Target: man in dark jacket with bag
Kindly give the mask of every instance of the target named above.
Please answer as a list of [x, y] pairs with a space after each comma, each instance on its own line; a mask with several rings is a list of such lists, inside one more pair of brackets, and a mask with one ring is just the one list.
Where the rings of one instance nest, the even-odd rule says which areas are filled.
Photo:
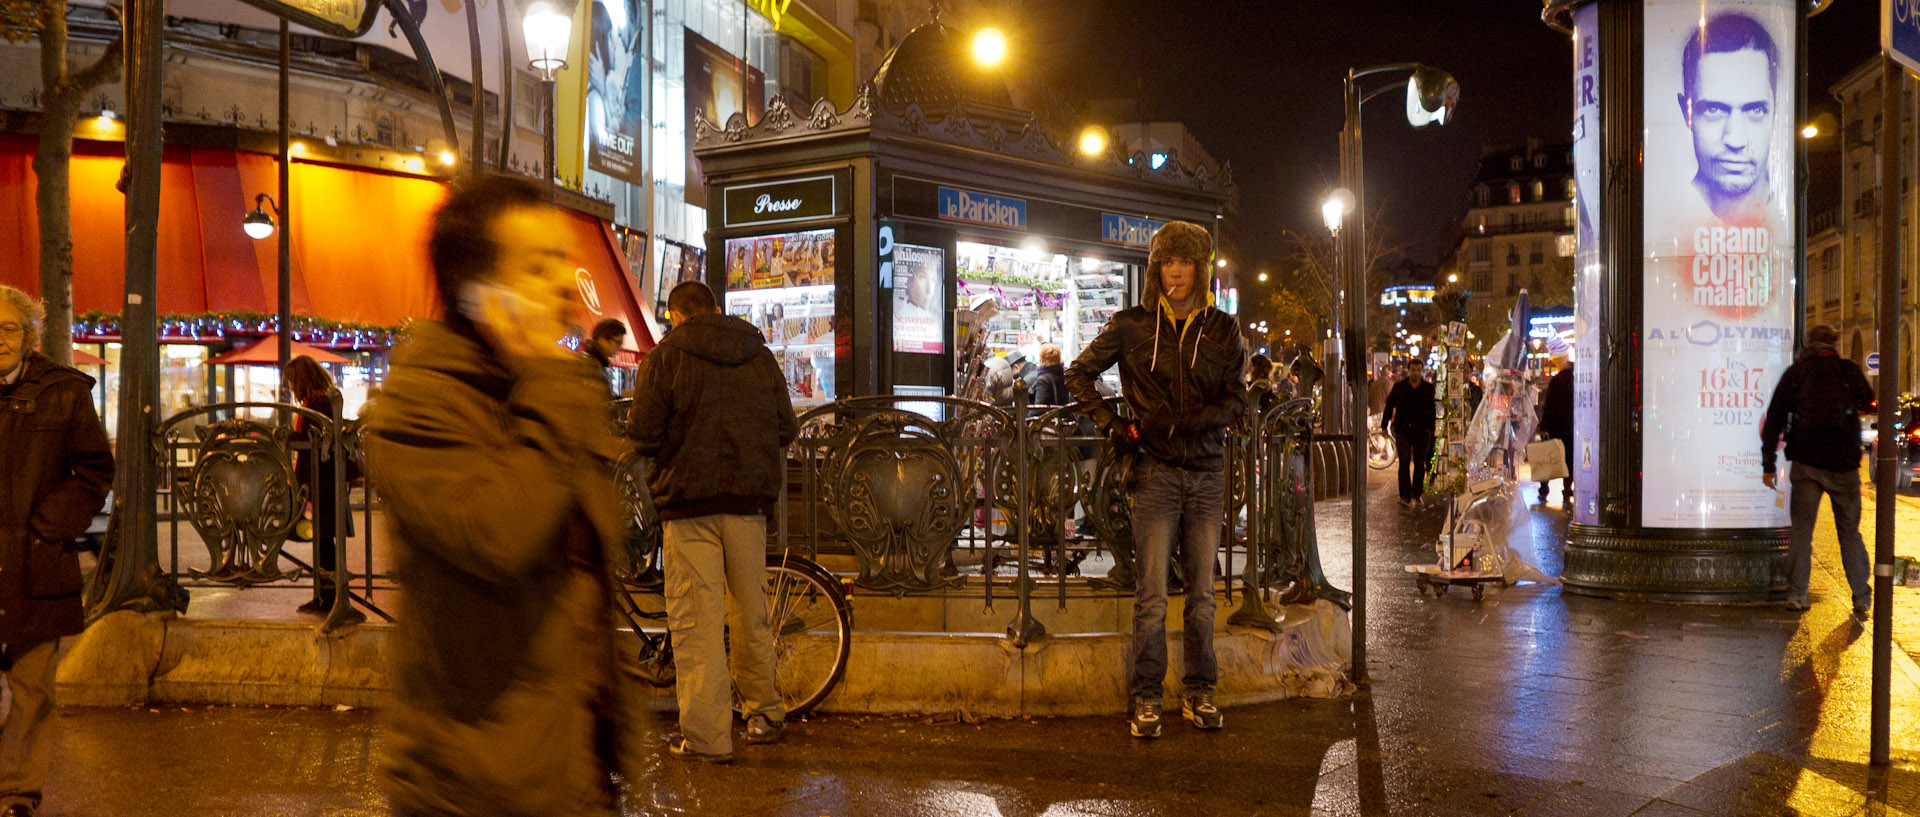
[[84, 532], [103, 505], [115, 471], [109, 443], [91, 399], [92, 378], [68, 366], [57, 364], [35, 349], [43, 321], [43, 308], [19, 289], [0, 284], [0, 464], [0, 591], [0, 669], [4, 669], [12, 704], [0, 733], [0, 816], [29, 817], [41, 802], [42, 785], [56, 739], [54, 691], [58, 640], [83, 630], [81, 568], [71, 544]]
[[[640, 454], [653, 458], [648, 485], [663, 526], [667, 616], [675, 656], [681, 737], [669, 745], [672, 756], [720, 763], [732, 760], [731, 703], [737, 690], [749, 744], [781, 740], [785, 731], [783, 706], [773, 686], [774, 654], [765, 601], [766, 520], [785, 485], [787, 447], [799, 433], [786, 382], [760, 331], [744, 320], [718, 313], [714, 294], [703, 282], [691, 281], [675, 286], [668, 298], [675, 328], [643, 359], [636, 380], [628, 433]], [[728, 647], [722, 636], [731, 636], [731, 686]]]
[[[1137, 738], [1158, 737], [1168, 660], [1165, 627], [1168, 561], [1178, 554], [1185, 593], [1183, 643], [1183, 716], [1199, 729], [1219, 729], [1224, 721], [1213, 699], [1218, 674], [1213, 647], [1215, 561], [1224, 515], [1225, 430], [1245, 408], [1242, 378], [1247, 354], [1234, 318], [1213, 306], [1211, 279], [1213, 247], [1211, 236], [1200, 225], [1169, 221], [1151, 239], [1142, 303], [1116, 313], [1067, 370], [1067, 385], [1080, 405], [1105, 431], [1118, 452], [1136, 455], [1126, 482], [1132, 516], [1136, 571], [1129, 693], [1132, 701], [1130, 731]], [[1096, 385], [1099, 375], [1117, 363], [1131, 419], [1120, 418], [1106, 408]]]
[[1391, 389], [1383, 405], [1382, 425], [1390, 429], [1396, 445], [1399, 464], [1399, 496], [1402, 503], [1410, 507], [1417, 505], [1426, 485], [1435, 431], [1435, 391], [1432, 382], [1424, 380], [1424, 363], [1416, 359], [1406, 362], [1406, 377]]
[[397, 817], [614, 815], [614, 772], [632, 781], [642, 768], [646, 736], [633, 683], [617, 666], [606, 550], [624, 541], [624, 509], [610, 475], [621, 442], [605, 430], [606, 385], [591, 362], [562, 347], [575, 286], [563, 226], [539, 189], [515, 177], [493, 176], [457, 181], [434, 221], [428, 250], [446, 317], [416, 324], [396, 359], [367, 438], [368, 474], [382, 497], [393, 533], [395, 573], [405, 593], [393, 660], [395, 703], [386, 709], [384, 785]]
[[[1870, 562], [1859, 528], [1861, 497], [1859, 474], [1861, 451], [1858, 413], [1875, 405], [1874, 393], [1857, 364], [1837, 354], [1838, 333], [1825, 324], [1810, 327], [1801, 357], [1784, 372], [1769, 403], [1761, 431], [1763, 483], [1777, 491], [1776, 450], [1784, 432], [1786, 458], [1792, 462], [1790, 502], [1791, 529], [1788, 554], [1788, 606], [1796, 610], [1808, 610], [1813, 528], [1822, 494], [1829, 496], [1855, 618], [1865, 620], [1872, 601]], [[1886, 444], [1899, 444], [1889, 435]]]

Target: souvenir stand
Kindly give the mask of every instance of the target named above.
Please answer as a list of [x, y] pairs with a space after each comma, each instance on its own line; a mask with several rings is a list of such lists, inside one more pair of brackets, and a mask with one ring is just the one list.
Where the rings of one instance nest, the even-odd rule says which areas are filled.
[[1435, 543], [1435, 562], [1405, 566], [1420, 591], [1444, 595], [1450, 586], [1469, 586], [1475, 599], [1482, 598], [1486, 583], [1509, 584], [1520, 580], [1553, 581], [1517, 556], [1510, 544], [1514, 536], [1531, 541], [1531, 516], [1518, 487], [1514, 468], [1536, 426], [1534, 390], [1526, 372], [1527, 294], [1521, 291], [1512, 327], [1487, 355], [1482, 377], [1486, 390], [1476, 413], [1466, 419], [1464, 325], [1449, 326], [1441, 365], [1436, 366], [1437, 433], [1430, 484], [1436, 492], [1452, 495], [1446, 524]]

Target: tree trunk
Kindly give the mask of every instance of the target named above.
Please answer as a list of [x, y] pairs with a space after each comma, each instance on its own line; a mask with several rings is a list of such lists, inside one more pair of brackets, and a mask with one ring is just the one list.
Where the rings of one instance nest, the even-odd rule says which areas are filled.
[[40, 238], [40, 287], [46, 313], [39, 345], [42, 352], [57, 363], [70, 366], [72, 358], [73, 301], [72, 297], [73, 255], [71, 217], [70, 166], [74, 133], [84, 95], [98, 85], [118, 79], [122, 40], [115, 39], [96, 62], [78, 73], [69, 73], [67, 59], [68, 35], [65, 0], [37, 0], [42, 83], [42, 116], [34, 166], [37, 181], [36, 200]]

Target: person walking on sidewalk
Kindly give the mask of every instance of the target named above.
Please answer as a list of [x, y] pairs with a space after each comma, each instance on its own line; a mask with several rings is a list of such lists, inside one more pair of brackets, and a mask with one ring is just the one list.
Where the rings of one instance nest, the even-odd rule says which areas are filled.
[[511, 176], [489, 176], [456, 181], [434, 219], [427, 248], [445, 318], [417, 323], [396, 358], [367, 439], [368, 469], [393, 530], [394, 572], [404, 589], [406, 613], [398, 619], [393, 667], [396, 703], [387, 709], [383, 785], [399, 817], [578, 815], [614, 815], [614, 774], [637, 781], [645, 737], [634, 683], [616, 669], [607, 551], [625, 541], [624, 509], [610, 474], [622, 443], [605, 429], [606, 386], [592, 363], [563, 346], [575, 284], [560, 218], [539, 188]]
[[[1574, 388], [1573, 363], [1569, 361], [1562, 365], [1549, 381], [1544, 391], [1540, 429], [1544, 439], [1562, 441], [1564, 462], [1573, 462]], [[1570, 502], [1572, 485], [1571, 468], [1568, 476], [1562, 479], [1562, 505], [1567, 506]], [[1538, 482], [1538, 503], [1545, 504], [1548, 496], [1548, 480]]]
[[30, 817], [42, 801], [42, 787], [57, 738], [55, 674], [59, 638], [81, 633], [83, 624], [81, 565], [72, 545], [103, 506], [115, 472], [109, 441], [91, 399], [92, 378], [71, 367], [57, 364], [36, 349], [44, 320], [44, 308], [19, 289], [0, 284], [0, 460], [8, 477], [0, 491], [0, 612], [0, 667], [13, 703], [0, 730], [0, 816]]
[[[1838, 332], [1824, 324], [1809, 328], [1802, 356], [1784, 372], [1769, 402], [1761, 432], [1763, 483], [1777, 491], [1776, 450], [1784, 433], [1786, 458], [1791, 461], [1789, 502], [1791, 526], [1788, 555], [1788, 606], [1796, 610], [1808, 610], [1813, 528], [1823, 492], [1829, 497], [1845, 572], [1850, 585], [1853, 614], [1858, 620], [1866, 619], [1872, 599], [1869, 559], [1859, 528], [1862, 499], [1858, 469], [1862, 453], [1858, 413], [1874, 406], [1874, 393], [1857, 364], [1837, 354]], [[1889, 445], [1898, 443], [1890, 437], [1883, 437]]]
[[757, 329], [745, 320], [719, 313], [714, 295], [704, 283], [689, 280], [674, 287], [668, 298], [675, 328], [644, 359], [637, 375], [628, 432], [640, 454], [653, 458], [647, 482], [663, 525], [666, 609], [675, 657], [681, 736], [669, 746], [677, 758], [724, 763], [732, 760], [731, 703], [737, 693], [749, 743], [771, 743], [785, 736], [784, 707], [773, 685], [774, 655], [765, 597], [766, 520], [786, 482], [786, 448], [799, 434], [783, 372]]
[[[1126, 482], [1132, 516], [1136, 572], [1129, 691], [1132, 701], [1131, 734], [1145, 739], [1159, 736], [1168, 660], [1166, 643], [1167, 573], [1170, 555], [1178, 553], [1185, 594], [1183, 642], [1183, 716], [1200, 729], [1220, 729], [1224, 720], [1213, 699], [1218, 674], [1213, 645], [1215, 563], [1224, 512], [1225, 429], [1241, 414], [1245, 403], [1242, 379], [1246, 353], [1233, 317], [1214, 307], [1211, 295], [1212, 238], [1200, 225], [1175, 221], [1160, 228], [1152, 237], [1142, 303], [1116, 313], [1067, 370], [1067, 384], [1077, 402], [1107, 434], [1118, 453], [1135, 455]], [[1117, 364], [1131, 419], [1122, 419], [1107, 410], [1096, 385], [1100, 374]]]
[[1432, 452], [1435, 423], [1435, 392], [1432, 383], [1423, 379], [1423, 362], [1411, 359], [1405, 366], [1406, 378], [1392, 387], [1384, 403], [1381, 424], [1390, 429], [1394, 439], [1399, 463], [1398, 474], [1399, 497], [1402, 503], [1412, 508], [1423, 493]]

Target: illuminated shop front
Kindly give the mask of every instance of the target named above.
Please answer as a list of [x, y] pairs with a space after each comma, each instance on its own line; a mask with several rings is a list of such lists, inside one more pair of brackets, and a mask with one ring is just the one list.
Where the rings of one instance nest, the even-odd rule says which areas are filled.
[[1230, 182], [1212, 167], [1189, 167], [1170, 160], [1155, 170], [1115, 154], [1087, 157], [1062, 150], [1029, 113], [1011, 108], [1004, 88], [957, 69], [956, 37], [936, 22], [910, 33], [848, 109], [822, 102], [803, 112], [776, 97], [756, 125], [699, 123], [695, 150], [713, 207], [706, 237], [709, 282], [724, 281], [726, 310], [759, 325], [784, 362], [796, 404], [875, 394], [955, 394], [956, 371], [969, 361], [956, 333], [956, 313], [967, 314], [991, 301], [996, 311], [975, 334], [987, 354], [1007, 356], [1016, 351], [1036, 364], [1042, 345], [1057, 345], [1070, 362], [1115, 312], [1137, 301], [1151, 231], [1173, 219], [1213, 226], [1229, 195]]

